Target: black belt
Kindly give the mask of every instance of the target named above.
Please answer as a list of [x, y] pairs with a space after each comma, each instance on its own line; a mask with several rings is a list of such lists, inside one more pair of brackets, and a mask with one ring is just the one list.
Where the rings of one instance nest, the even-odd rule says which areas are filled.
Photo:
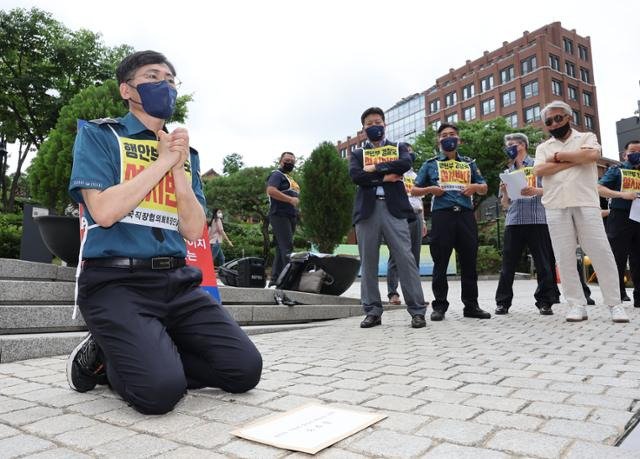
[[458, 205], [448, 208], [433, 210], [435, 211], [454, 212], [463, 212], [472, 211], [472, 210], [462, 206], [456, 206]]
[[177, 268], [186, 266], [186, 262], [184, 258], [172, 257], [156, 257], [147, 259], [120, 257], [111, 257], [107, 258], [95, 258], [83, 260], [83, 267], [102, 267], [115, 268], [138, 269], [143, 269], [164, 270]]

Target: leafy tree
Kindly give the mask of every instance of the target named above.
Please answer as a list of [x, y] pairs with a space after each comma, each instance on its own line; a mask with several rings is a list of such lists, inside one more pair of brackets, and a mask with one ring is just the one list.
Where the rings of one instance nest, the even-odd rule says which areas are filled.
[[[116, 80], [107, 80], [102, 86], [90, 87], [79, 92], [61, 111], [55, 127], [41, 146], [29, 169], [30, 189], [34, 198], [48, 207], [55, 207], [60, 213], [66, 206], [71, 201], [67, 191], [70, 179], [72, 164], [72, 151], [77, 131], [77, 121], [108, 117], [120, 117], [125, 115], [128, 110], [122, 102]], [[184, 122], [187, 115], [187, 104], [191, 99], [191, 95], [183, 95], [178, 98], [175, 112], [170, 121]]]
[[[500, 117], [485, 122], [481, 120], [470, 122], [461, 121], [457, 124], [461, 141], [459, 148], [459, 154], [475, 159], [480, 170], [488, 185], [488, 194], [474, 201], [476, 206], [486, 197], [496, 195], [499, 187], [499, 175], [506, 168], [507, 158], [504, 152], [504, 135], [511, 133], [520, 132], [525, 134], [529, 137], [530, 145], [530, 155], [534, 154], [536, 145], [543, 140], [543, 132], [538, 128], [531, 126], [513, 128], [509, 126], [504, 118]], [[433, 130], [429, 127], [417, 137], [414, 146], [417, 155], [422, 161], [436, 155], [437, 147], [437, 136]]]
[[238, 153], [231, 153], [223, 158], [223, 173], [226, 175], [230, 175], [238, 171], [244, 167], [243, 157]]
[[314, 150], [306, 161], [303, 168], [300, 201], [300, 206], [305, 232], [313, 243], [317, 244], [319, 250], [324, 253], [331, 253], [349, 231], [351, 227], [351, 214], [354, 198], [355, 188], [349, 176], [347, 163], [341, 159], [335, 146], [329, 142], [323, 142]]
[[61, 108], [80, 90], [103, 82], [114, 74], [116, 63], [133, 50], [125, 45], [109, 49], [102, 43], [100, 35], [87, 30], [71, 31], [47, 12], [35, 8], [28, 10], [17, 8], [9, 11], [0, 11], [0, 101], [0, 142], [17, 143], [18, 149], [17, 171], [7, 198], [3, 203], [5, 210], [12, 211], [22, 167], [29, 153], [38, 149], [54, 126]]
[[269, 257], [270, 242], [269, 233], [269, 222], [268, 218], [269, 206], [266, 190], [266, 181], [271, 169], [263, 167], [242, 168], [237, 172], [227, 176], [217, 177], [206, 182], [205, 187], [205, 195], [210, 207], [223, 209], [227, 215], [231, 215], [243, 220], [252, 220], [260, 222], [263, 240], [262, 255], [266, 261]]

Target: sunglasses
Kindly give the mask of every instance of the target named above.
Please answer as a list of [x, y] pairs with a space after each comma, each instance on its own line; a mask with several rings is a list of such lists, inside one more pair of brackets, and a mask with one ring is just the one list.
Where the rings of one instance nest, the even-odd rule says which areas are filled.
[[552, 118], [547, 118], [545, 121], [545, 125], [548, 127], [552, 125], [554, 123], [552, 122], [558, 123], [562, 121], [567, 115], [563, 115], [557, 114], [559, 115], [556, 115]]

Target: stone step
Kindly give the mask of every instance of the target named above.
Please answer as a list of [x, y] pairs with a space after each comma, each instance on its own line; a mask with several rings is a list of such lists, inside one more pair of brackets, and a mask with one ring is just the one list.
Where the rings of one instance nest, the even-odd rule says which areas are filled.
[[[69, 332], [53, 333], [6, 335], [0, 335], [0, 364], [29, 359], [69, 354], [86, 335], [86, 331], [80, 332]], [[255, 326], [242, 327], [248, 335], [254, 335], [290, 331], [328, 325], [326, 321], [321, 323], [306, 324]]]
[[[0, 304], [40, 305], [57, 304], [73, 304], [75, 284], [71, 282], [48, 281], [42, 280], [12, 280], [2, 279], [0, 283]], [[275, 289], [244, 288], [220, 286], [219, 290], [222, 301], [224, 305], [241, 304], [274, 304]], [[278, 291], [284, 292], [288, 298], [304, 304], [321, 304], [354, 305], [360, 304], [358, 299], [339, 296], [323, 295], [291, 291]]]
[[[290, 306], [273, 304], [271, 305], [227, 305], [227, 309], [235, 320], [241, 325], [284, 324], [303, 323], [336, 319], [362, 315], [361, 305], [300, 305]], [[86, 326], [80, 313], [74, 321], [72, 317], [73, 305], [0, 305], [0, 335], [31, 333], [78, 331], [86, 330]], [[386, 309], [400, 309], [404, 306], [396, 306], [388, 305]]]
[[64, 267], [51, 264], [32, 262], [20, 260], [0, 258], [0, 279], [25, 280], [38, 280], [61, 281], [74, 281], [75, 275], [75, 268]]

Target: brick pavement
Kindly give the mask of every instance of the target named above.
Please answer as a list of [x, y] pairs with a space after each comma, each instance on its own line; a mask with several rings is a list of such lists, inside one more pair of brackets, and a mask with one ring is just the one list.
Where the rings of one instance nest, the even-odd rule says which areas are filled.
[[[411, 330], [408, 315], [403, 310], [384, 313], [382, 326], [367, 330], [358, 329], [359, 318], [342, 319], [311, 329], [255, 336], [254, 340], [263, 354], [266, 368], [258, 389], [237, 396], [214, 389], [192, 390], [173, 412], [164, 416], [142, 416], [127, 406], [105, 387], [81, 395], [68, 389], [64, 373], [65, 356], [0, 365], [0, 457], [61, 458], [102, 457], [134, 458], [151, 457], [183, 458], [216, 457], [300, 458], [306, 456], [235, 438], [228, 432], [253, 420], [316, 400], [384, 412], [388, 418], [318, 454], [323, 458], [402, 457], [452, 458], [563, 457], [573, 458], [640, 457], [640, 453], [610, 446], [640, 404], [640, 310], [629, 309], [631, 324], [612, 324], [603, 306], [589, 308], [590, 321], [570, 325], [562, 319], [567, 306], [555, 305], [556, 315], [547, 318], [537, 314], [532, 299], [534, 281], [517, 281], [514, 306], [510, 315], [483, 321], [462, 318], [458, 282], [452, 282], [450, 292], [452, 305], [444, 323], [427, 323], [427, 329]], [[481, 281], [480, 303], [492, 311], [496, 281]], [[430, 298], [429, 283], [425, 283], [425, 295]], [[593, 298], [601, 297], [596, 286]]]

